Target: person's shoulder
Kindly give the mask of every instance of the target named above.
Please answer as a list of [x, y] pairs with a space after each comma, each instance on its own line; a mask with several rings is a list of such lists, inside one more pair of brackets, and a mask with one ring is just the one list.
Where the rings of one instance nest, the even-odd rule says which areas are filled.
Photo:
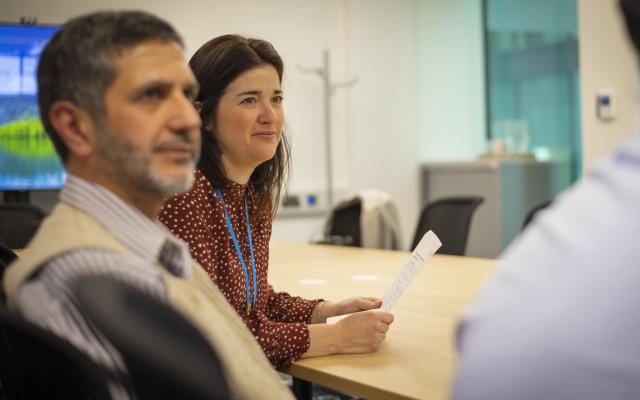
[[588, 180], [596, 180], [601, 181], [603, 177], [618, 177], [623, 178], [625, 173], [636, 174], [640, 173], [640, 134], [638, 134], [619, 146], [607, 156], [604, 157], [596, 163], [586, 172], [585, 177]]

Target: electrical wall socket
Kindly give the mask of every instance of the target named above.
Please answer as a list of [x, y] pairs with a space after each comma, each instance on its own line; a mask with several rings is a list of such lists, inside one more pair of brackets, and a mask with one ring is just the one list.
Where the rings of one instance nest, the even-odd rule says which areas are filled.
[[303, 216], [313, 214], [322, 214], [326, 208], [326, 201], [323, 194], [316, 191], [302, 192], [289, 192], [286, 196], [282, 196], [278, 213], [278, 217], [284, 217]]

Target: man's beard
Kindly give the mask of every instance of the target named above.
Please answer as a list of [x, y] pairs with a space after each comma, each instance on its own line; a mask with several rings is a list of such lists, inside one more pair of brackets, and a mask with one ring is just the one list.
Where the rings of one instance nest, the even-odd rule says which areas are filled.
[[[185, 173], [178, 176], [165, 176], [152, 168], [152, 155], [161, 144], [157, 144], [148, 152], [143, 152], [135, 148], [133, 144], [124, 139], [105, 130], [101, 130], [97, 136], [97, 156], [105, 162], [100, 163], [106, 167], [104, 173], [109, 175], [109, 179], [117, 181], [127, 187], [136, 188], [137, 191], [146, 192], [163, 198], [167, 198], [186, 191], [191, 188], [194, 178], [194, 172], [199, 155], [200, 148], [196, 148], [196, 153], [185, 169]], [[172, 142], [187, 143], [193, 142], [188, 134], [176, 135]], [[163, 142], [163, 146], [171, 143]]]

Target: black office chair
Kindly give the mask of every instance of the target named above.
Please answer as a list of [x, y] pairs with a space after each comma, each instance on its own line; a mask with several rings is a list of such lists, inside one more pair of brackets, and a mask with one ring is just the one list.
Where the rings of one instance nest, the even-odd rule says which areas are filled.
[[529, 224], [533, 219], [537, 213], [543, 209], [547, 208], [551, 204], [553, 200], [548, 200], [546, 201], [541, 203], [537, 205], [530, 209], [525, 217], [521, 230], [524, 230]]
[[333, 210], [330, 222], [325, 233], [325, 237], [317, 243], [361, 247], [362, 245], [361, 236], [360, 219], [362, 208], [361, 199], [353, 199], [353, 200], [343, 204]]
[[0, 242], [12, 249], [20, 249], [24, 248], [34, 235], [45, 216], [43, 211], [31, 205], [13, 204], [0, 204]]
[[61, 399], [86, 399], [107, 400], [111, 399], [107, 382], [107, 376], [103, 369], [66, 341], [10, 312], [4, 307], [0, 307], [0, 376], [3, 398], [8, 400]]
[[92, 276], [83, 278], [78, 282], [77, 291], [80, 306], [84, 313], [102, 332], [121, 354], [129, 371], [134, 388], [141, 399], [206, 399], [210, 400], [230, 398], [229, 391], [222, 364], [208, 342], [194, 326], [171, 307], [155, 299], [124, 283], [108, 278]]
[[440, 238], [442, 245], [438, 252], [439, 254], [460, 255], [464, 255], [470, 226], [472, 217], [476, 209], [485, 200], [480, 197], [451, 197], [437, 200], [427, 205], [421, 213], [411, 249], [414, 249], [418, 244], [420, 240], [427, 231], [431, 230]]

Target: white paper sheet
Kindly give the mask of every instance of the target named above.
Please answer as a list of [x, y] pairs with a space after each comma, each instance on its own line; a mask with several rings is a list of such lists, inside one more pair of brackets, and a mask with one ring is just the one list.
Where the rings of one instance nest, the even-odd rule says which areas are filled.
[[[428, 231], [422, 238], [412, 253], [402, 269], [398, 274], [392, 284], [383, 297], [383, 302], [380, 310], [387, 312], [391, 310], [402, 294], [416, 277], [426, 263], [442, 245], [441, 241], [432, 231]], [[331, 324], [340, 321], [351, 314], [347, 314], [328, 318], [327, 323]]]

